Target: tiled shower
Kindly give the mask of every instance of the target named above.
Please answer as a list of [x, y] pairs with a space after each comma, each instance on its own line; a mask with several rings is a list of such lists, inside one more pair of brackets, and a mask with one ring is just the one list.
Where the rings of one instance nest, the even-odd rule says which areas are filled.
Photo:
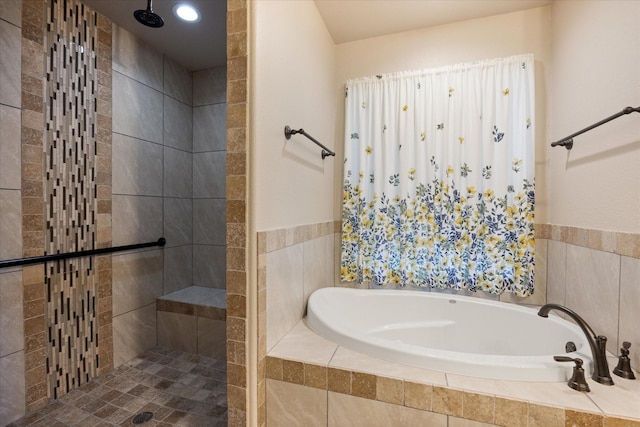
[[[88, 205], [71, 211], [71, 215], [57, 218], [67, 210], [62, 201], [50, 216], [43, 215], [47, 203], [37, 189], [46, 178], [46, 151], [42, 136], [47, 124], [45, 102], [62, 97], [63, 92], [44, 92], [46, 10], [60, 14], [63, 2], [52, 0], [0, 1], [0, 231], [0, 259], [12, 259], [43, 254], [45, 234], [60, 236], [45, 224], [70, 222], [78, 212], [89, 214], [86, 240], [100, 247], [155, 241], [163, 235], [167, 240], [166, 248], [125, 252], [94, 259], [84, 270], [89, 281], [95, 281], [95, 293], [60, 300], [60, 308], [45, 292], [43, 266], [4, 269], [0, 271], [0, 426], [15, 419], [74, 388], [74, 384], [59, 386], [46, 381], [46, 361], [53, 353], [45, 348], [47, 332], [44, 315], [77, 303], [94, 322], [87, 323], [81, 334], [94, 343], [87, 359], [96, 365], [81, 374], [82, 382], [116, 368], [158, 344], [156, 298], [190, 286], [225, 290], [225, 247], [226, 67], [222, 67], [192, 72], [136, 39], [133, 35], [88, 10], [85, 15], [96, 36], [92, 51], [83, 51], [89, 68], [94, 67], [93, 97], [80, 104], [96, 112], [94, 128], [88, 121], [88, 133], [95, 132], [97, 144], [85, 150], [88, 155], [72, 164], [77, 168], [63, 173], [56, 161], [53, 171], [66, 177], [55, 192], [77, 191], [86, 195]], [[61, 67], [70, 85], [75, 83], [76, 71]], [[74, 237], [58, 240], [69, 246], [79, 245]], [[68, 6], [82, 8], [81, 3], [67, 1]], [[61, 47], [82, 43], [62, 41]], [[222, 336], [220, 342], [224, 343], [224, 328], [216, 328]], [[81, 182], [88, 187], [82, 190], [73, 185]], [[78, 366], [70, 366], [67, 373], [77, 371]]]
[[[193, 285], [204, 287], [225, 289], [225, 225], [224, 221], [225, 143], [225, 67], [215, 68], [192, 73], [174, 61], [152, 50], [125, 30], [114, 26], [113, 89], [113, 224], [113, 245], [119, 245], [156, 240], [162, 235], [168, 240], [165, 248], [113, 257], [114, 360], [116, 367], [154, 345], [156, 337], [156, 298]], [[141, 291], [132, 294], [132, 286]]]

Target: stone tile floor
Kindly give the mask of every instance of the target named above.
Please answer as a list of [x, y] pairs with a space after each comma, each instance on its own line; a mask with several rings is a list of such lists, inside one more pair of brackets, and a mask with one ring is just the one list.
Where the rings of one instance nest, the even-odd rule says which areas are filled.
[[[144, 427], [157, 426], [221, 427], [227, 425], [226, 361], [213, 359], [160, 347], [155, 347], [139, 357], [132, 360], [109, 373], [94, 379], [34, 412], [12, 423], [10, 427], [119, 426], [139, 425]], [[143, 412], [153, 412], [153, 418], [141, 424], [133, 424], [134, 417]]]

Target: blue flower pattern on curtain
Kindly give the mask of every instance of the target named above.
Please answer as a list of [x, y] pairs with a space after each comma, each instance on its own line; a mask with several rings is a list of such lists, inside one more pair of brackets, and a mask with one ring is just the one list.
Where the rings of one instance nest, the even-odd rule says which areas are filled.
[[346, 87], [345, 149], [341, 254], [341, 279], [347, 281], [371, 282], [375, 284], [477, 290], [498, 294], [508, 290], [519, 296], [532, 295], [534, 286], [534, 142], [534, 62], [532, 54], [496, 59], [414, 72], [398, 73], [348, 81]]

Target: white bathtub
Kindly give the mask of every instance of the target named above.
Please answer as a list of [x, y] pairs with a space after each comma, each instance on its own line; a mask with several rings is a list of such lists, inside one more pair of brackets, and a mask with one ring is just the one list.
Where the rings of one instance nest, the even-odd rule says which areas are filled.
[[[553, 355], [566, 355], [584, 359], [587, 378], [591, 375], [591, 357], [589, 345], [581, 329], [576, 325], [552, 314], [547, 318], [539, 317], [535, 309], [476, 298], [437, 293], [403, 290], [365, 290], [341, 288], [321, 288], [309, 297], [307, 320], [309, 327], [323, 337], [349, 349], [377, 358], [408, 365], [455, 374], [496, 379], [552, 382], [569, 380], [574, 363], [561, 363], [553, 360]], [[575, 342], [577, 352], [565, 353], [565, 344], [569, 341]]]

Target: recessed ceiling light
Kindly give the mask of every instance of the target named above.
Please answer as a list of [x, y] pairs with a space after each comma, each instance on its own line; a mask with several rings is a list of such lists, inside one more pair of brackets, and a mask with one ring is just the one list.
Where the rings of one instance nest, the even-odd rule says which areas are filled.
[[198, 22], [201, 17], [199, 12], [196, 8], [191, 5], [184, 3], [174, 5], [173, 10], [174, 14], [180, 19], [186, 22]]

